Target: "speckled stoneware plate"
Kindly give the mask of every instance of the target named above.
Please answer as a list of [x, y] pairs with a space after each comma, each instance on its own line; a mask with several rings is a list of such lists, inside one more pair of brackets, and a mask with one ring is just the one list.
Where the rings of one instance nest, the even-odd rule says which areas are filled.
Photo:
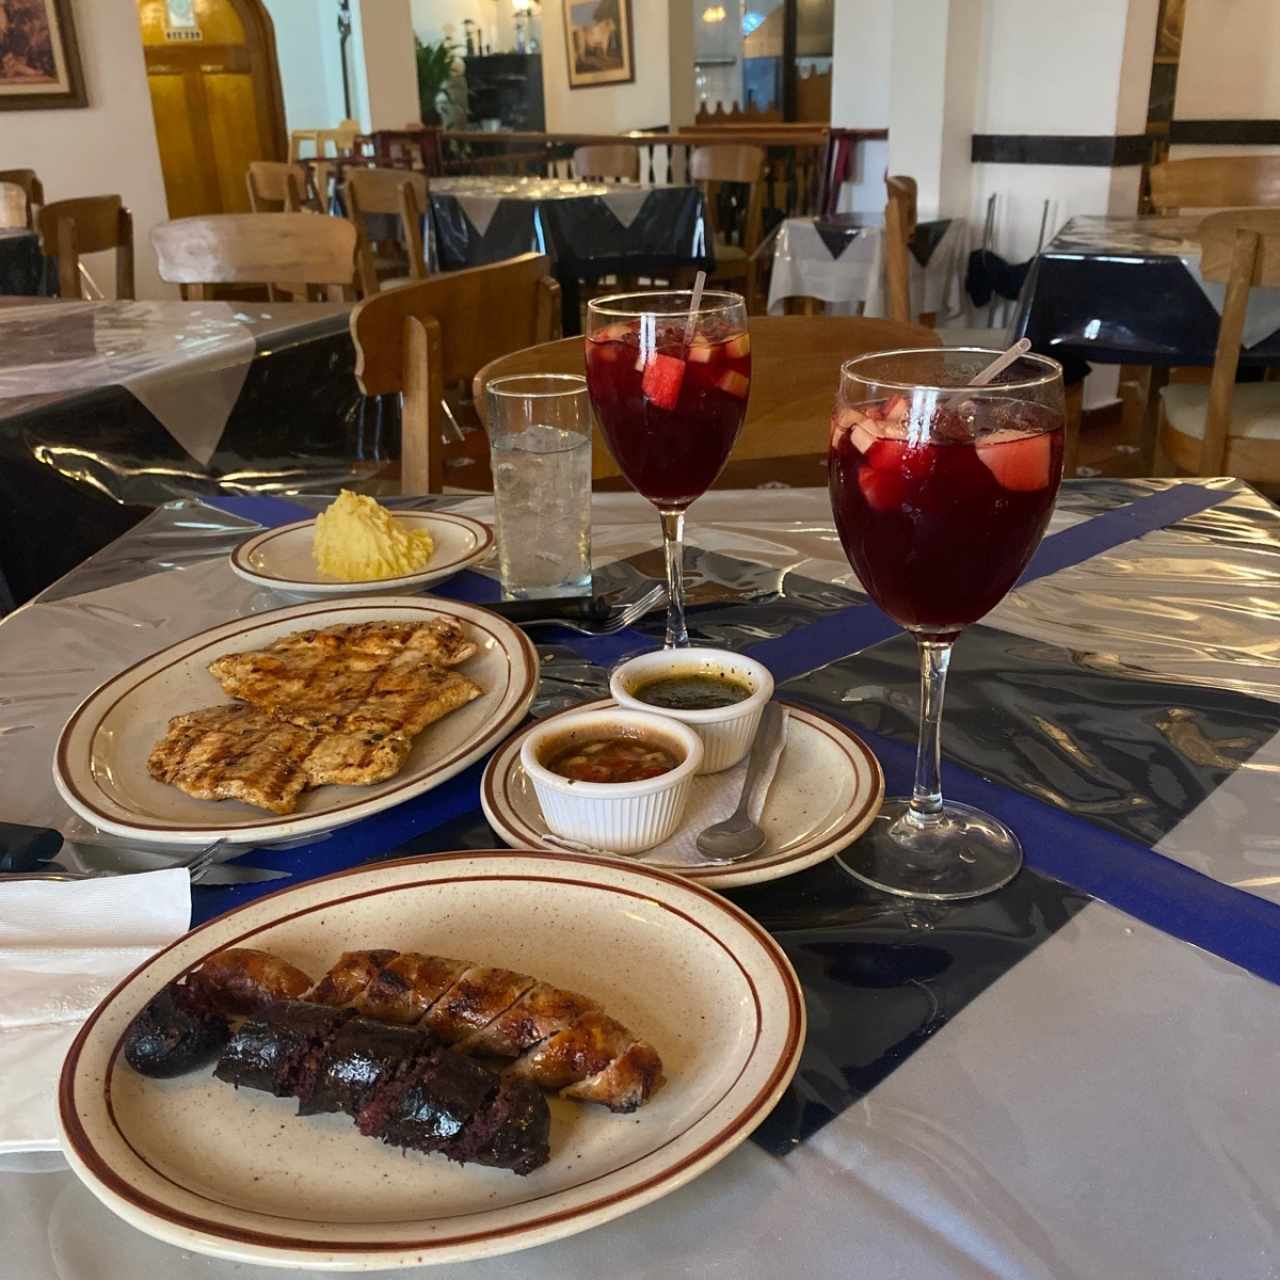
[[315, 518], [269, 529], [239, 544], [230, 554], [231, 568], [242, 578], [255, 585], [294, 594], [318, 596], [411, 592], [437, 582], [486, 556], [495, 539], [491, 527], [467, 516], [445, 512], [392, 512], [394, 518], [408, 530], [422, 530], [430, 534], [435, 545], [431, 559], [424, 570], [394, 578], [346, 582], [318, 572], [312, 557]]
[[[768, 838], [761, 852], [730, 866], [701, 863], [691, 846], [695, 830], [727, 816], [736, 805], [737, 793], [720, 797], [721, 809], [708, 812], [715, 788], [724, 791], [723, 774], [696, 777], [684, 821], [674, 837], [634, 859], [648, 866], [670, 871], [711, 888], [727, 888], [781, 878], [817, 864], [846, 847], [868, 827], [881, 807], [884, 791], [883, 773], [873, 753], [855, 733], [832, 719], [779, 698], [788, 711], [788, 738], [759, 821]], [[557, 850], [533, 788], [520, 762], [520, 750], [527, 728], [516, 733], [493, 754], [481, 783], [482, 804], [487, 820], [504, 841], [514, 846]], [[610, 698], [589, 705], [594, 709], [618, 705]], [[739, 783], [745, 764], [728, 773]]]
[[[500, 742], [523, 719], [537, 685], [538, 659], [534, 646], [515, 625], [479, 606], [429, 597], [379, 597], [330, 603], [318, 601], [233, 620], [182, 641], [129, 668], [103, 684], [78, 707], [62, 730], [54, 755], [54, 780], [61, 795], [80, 816], [101, 830], [138, 841], [173, 845], [263, 843], [322, 833], [381, 811], [425, 792], [464, 769]], [[483, 695], [430, 726], [416, 738], [408, 760], [398, 775], [371, 786], [323, 786], [303, 793], [293, 814], [282, 816], [233, 800], [201, 800], [149, 777], [148, 755], [174, 715], [230, 701], [207, 668], [212, 660], [224, 654], [261, 648], [287, 635], [307, 629], [382, 620], [422, 622], [441, 616], [459, 618], [480, 651], [460, 668], [483, 688]]]
[[[176, 941], [119, 985], [88, 1019], [65, 1060], [58, 1091], [62, 1142], [71, 1166], [95, 1195], [126, 1222], [182, 1248], [239, 1261], [321, 1270], [366, 1270], [449, 1262], [513, 1251], [585, 1230], [632, 1211], [682, 1186], [728, 1154], [767, 1116], [794, 1074], [806, 1032], [800, 983], [782, 951], [754, 921], [715, 893], [660, 871], [587, 855], [505, 851], [448, 853], [360, 869], [297, 885], [223, 916]], [[119, 1052], [126, 1025], [162, 987], [215, 951], [233, 945], [261, 946], [318, 975], [345, 949], [380, 947], [437, 952], [521, 971], [592, 996], [662, 1054], [667, 1083], [642, 1109], [627, 1117], [552, 1097], [551, 1162], [528, 1176], [400, 1151], [360, 1136], [346, 1116], [297, 1117], [295, 1102], [220, 1084], [208, 1068], [171, 1080], [149, 1080], [133, 1073]]]

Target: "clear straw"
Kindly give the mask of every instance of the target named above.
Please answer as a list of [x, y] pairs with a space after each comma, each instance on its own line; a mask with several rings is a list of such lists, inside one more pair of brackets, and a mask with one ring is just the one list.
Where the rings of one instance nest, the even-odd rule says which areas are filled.
[[684, 340], [684, 344], [687, 349], [691, 345], [696, 324], [696, 319], [707, 277], [705, 270], [699, 270], [695, 280]]
[[[1031, 349], [1031, 340], [1024, 337], [1010, 347], [971, 379], [969, 386], [985, 386], [1023, 355]], [[967, 390], [944, 397], [942, 401], [944, 406], [962, 403], [967, 399]]]

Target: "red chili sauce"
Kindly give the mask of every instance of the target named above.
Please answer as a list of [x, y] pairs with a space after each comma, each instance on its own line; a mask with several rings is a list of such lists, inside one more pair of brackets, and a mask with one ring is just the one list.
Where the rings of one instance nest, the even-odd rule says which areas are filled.
[[672, 752], [654, 742], [635, 737], [616, 736], [588, 741], [576, 741], [564, 746], [554, 746], [542, 762], [551, 772], [571, 780], [598, 783], [616, 783], [633, 782], [661, 776], [677, 767], [679, 761]]

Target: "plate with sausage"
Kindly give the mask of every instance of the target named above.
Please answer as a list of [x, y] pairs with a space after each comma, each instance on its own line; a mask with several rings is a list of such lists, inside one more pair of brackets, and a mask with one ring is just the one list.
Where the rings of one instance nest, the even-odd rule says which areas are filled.
[[603, 1224], [679, 1188], [730, 1153], [768, 1114], [791, 1082], [805, 1038], [804, 1004], [798, 981], [782, 951], [752, 919], [711, 891], [656, 869], [583, 854], [510, 850], [448, 853], [349, 871], [294, 886], [220, 917], [172, 944], [120, 984], [88, 1019], [64, 1062], [58, 1093], [62, 1142], [73, 1170], [105, 1205], [132, 1225], [180, 1247], [228, 1259], [299, 1268], [367, 1270], [449, 1262], [515, 1251]]

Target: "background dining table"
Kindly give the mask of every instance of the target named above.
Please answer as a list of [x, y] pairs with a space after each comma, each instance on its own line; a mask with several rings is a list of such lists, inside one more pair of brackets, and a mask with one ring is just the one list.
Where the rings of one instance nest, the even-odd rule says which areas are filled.
[[[783, 944], [805, 986], [808, 1044], [793, 1086], [753, 1139], [693, 1184], [608, 1226], [526, 1253], [441, 1270], [457, 1277], [672, 1276], [1097, 1277], [1273, 1277], [1280, 1266], [1280, 1115], [1274, 1105], [1274, 1065], [1280, 1052], [1280, 879], [1276, 800], [1280, 753], [1280, 511], [1238, 481], [1067, 481], [1046, 539], [1019, 587], [957, 644], [943, 732], [949, 793], [994, 810], [1022, 835], [1028, 864], [1010, 885], [988, 898], [957, 904], [906, 903], [861, 887], [831, 861], [789, 878], [728, 893]], [[290, 603], [233, 577], [226, 553], [256, 528], [297, 517], [295, 502], [222, 498], [169, 504], [0, 624], [0, 764], [9, 819], [48, 825], [66, 816], [49, 777], [49, 758], [62, 720], [96, 683], [146, 654], [216, 623]], [[823, 491], [711, 492], [692, 508], [688, 538], [694, 642], [745, 649], [771, 667], [785, 695], [856, 727], [881, 758], [891, 795], [909, 786], [917, 701], [914, 644], [863, 597], [838, 544]], [[0, 1278], [20, 1280], [126, 1280], [151, 1273], [264, 1280], [268, 1271], [179, 1252], [116, 1220], [48, 1153], [8, 1159], [0, 1173]], [[497, 844], [478, 807], [479, 765], [425, 795], [320, 842], [246, 854], [242, 861], [306, 878], [365, 861]], [[539, 629], [543, 675], [534, 715], [601, 695], [616, 660], [661, 642], [659, 617], [605, 639]], [[593, 499], [593, 559], [601, 586], [659, 572], [657, 520], [633, 494]], [[277, 885], [193, 889], [193, 921], [201, 921]], [[490, 566], [441, 583], [439, 594], [485, 602], [498, 594]], [[472, 498], [453, 507], [490, 517], [492, 499]]]
[[[493, 263], [532, 251], [549, 254], [561, 289], [564, 334], [580, 333], [580, 286], [608, 276], [636, 275], [665, 277], [678, 270], [715, 269], [714, 249], [709, 247], [704, 195], [698, 186], [474, 175], [431, 179], [429, 187], [430, 218], [425, 247], [430, 268], [447, 271]], [[388, 215], [372, 215], [367, 219], [373, 239], [397, 239], [396, 229]]]
[[98, 550], [156, 506], [182, 496], [290, 488], [331, 492], [376, 473], [396, 448], [396, 413], [378, 401], [366, 402], [355, 381], [348, 305], [323, 303], [59, 302], [34, 299], [0, 307], [0, 579], [19, 603]]

